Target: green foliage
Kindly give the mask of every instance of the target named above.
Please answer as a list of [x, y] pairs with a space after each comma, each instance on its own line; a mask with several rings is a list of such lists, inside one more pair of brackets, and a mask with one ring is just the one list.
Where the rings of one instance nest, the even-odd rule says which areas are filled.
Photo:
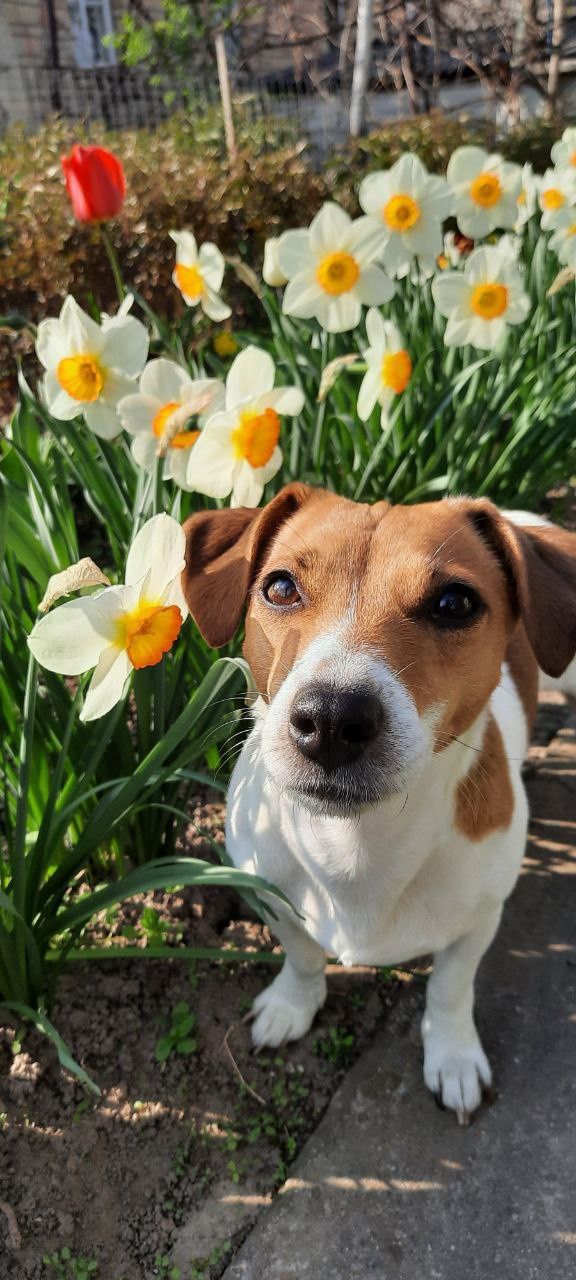
[[95, 1259], [79, 1258], [73, 1256], [69, 1247], [65, 1246], [52, 1254], [43, 1256], [43, 1264], [63, 1280], [97, 1280], [99, 1269], [98, 1263]]
[[207, 55], [213, 62], [212, 37], [215, 30], [223, 30], [232, 21], [237, 0], [208, 0], [208, 4], [179, 0], [163, 0], [161, 12], [158, 17], [144, 20], [136, 12], [123, 13], [114, 35], [104, 38], [103, 43], [114, 47], [120, 55], [120, 60], [128, 67], [144, 65], [154, 73], [153, 82], [168, 84], [174, 75], [190, 75], [191, 68], [205, 68]]
[[174, 1053], [182, 1055], [188, 1055], [197, 1051], [197, 1036], [191, 1033], [195, 1031], [196, 1025], [196, 1015], [191, 1011], [186, 1001], [180, 1001], [175, 1005], [170, 1014], [168, 1031], [157, 1042], [155, 1050], [156, 1062], [163, 1063]]
[[343, 1028], [338, 1026], [331, 1026], [325, 1036], [319, 1037], [314, 1043], [314, 1051], [337, 1069], [343, 1069], [350, 1065], [355, 1052], [355, 1041], [353, 1033], [347, 1031]]

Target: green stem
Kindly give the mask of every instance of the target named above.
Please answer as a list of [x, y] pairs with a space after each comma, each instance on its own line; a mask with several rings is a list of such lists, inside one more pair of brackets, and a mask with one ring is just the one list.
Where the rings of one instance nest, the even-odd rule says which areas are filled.
[[118, 259], [107, 228], [104, 223], [100, 223], [100, 233], [111, 268], [120, 304], [125, 300], [126, 292], [120, 270]]

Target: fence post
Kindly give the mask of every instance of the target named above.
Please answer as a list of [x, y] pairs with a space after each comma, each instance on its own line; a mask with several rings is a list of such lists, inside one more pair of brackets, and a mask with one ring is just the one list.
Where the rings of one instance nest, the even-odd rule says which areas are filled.
[[220, 31], [215, 36], [215, 44], [219, 85], [222, 104], [227, 151], [229, 160], [233, 162], [236, 158], [237, 151], [232, 106], [228, 65], [224, 37]]

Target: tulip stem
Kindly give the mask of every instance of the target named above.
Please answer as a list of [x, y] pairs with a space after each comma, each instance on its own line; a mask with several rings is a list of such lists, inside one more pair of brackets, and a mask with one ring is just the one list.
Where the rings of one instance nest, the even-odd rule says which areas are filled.
[[126, 296], [126, 292], [122, 278], [118, 261], [117, 255], [109, 235], [108, 230], [104, 223], [100, 223], [100, 230], [101, 236], [111, 268], [119, 300], [121, 304]]

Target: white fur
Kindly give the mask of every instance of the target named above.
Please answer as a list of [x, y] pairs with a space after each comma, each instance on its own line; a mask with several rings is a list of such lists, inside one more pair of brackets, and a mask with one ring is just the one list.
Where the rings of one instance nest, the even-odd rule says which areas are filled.
[[[434, 951], [435, 971], [430, 983], [423, 1026], [425, 1082], [462, 1118], [477, 1106], [492, 1075], [473, 1022], [473, 984], [477, 965], [495, 933], [503, 903], [516, 881], [526, 841], [527, 807], [520, 771], [527, 744], [526, 721], [516, 688], [506, 667], [488, 708], [462, 738], [435, 755], [433, 727], [441, 706], [421, 718], [400, 676], [372, 654], [347, 648], [344, 626], [313, 641], [267, 708], [261, 700], [255, 707], [256, 723], [233, 772], [228, 801], [227, 846], [235, 865], [267, 878], [283, 890], [301, 918], [271, 902], [280, 919], [270, 923], [286, 950], [285, 968], [255, 1002], [254, 1043], [273, 1046], [305, 1034], [325, 997], [324, 966], [327, 951], [346, 964], [395, 965]], [[297, 688], [322, 675], [343, 686], [369, 685], [378, 689], [391, 730], [387, 748], [386, 799], [345, 818], [311, 810], [293, 788], [306, 769], [288, 734], [288, 711]], [[508, 829], [472, 843], [454, 825], [454, 792], [480, 749], [489, 711], [495, 716], [505, 744], [515, 800], [513, 821]]]

